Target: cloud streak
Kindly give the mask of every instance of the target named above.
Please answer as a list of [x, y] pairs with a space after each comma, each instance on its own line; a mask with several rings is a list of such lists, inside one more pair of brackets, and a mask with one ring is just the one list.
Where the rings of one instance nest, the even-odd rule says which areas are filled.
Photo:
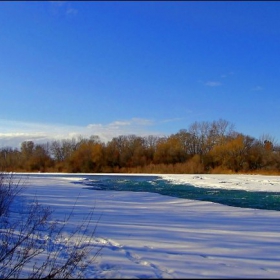
[[114, 137], [121, 135], [135, 134], [139, 136], [156, 135], [162, 135], [157, 131], [153, 130], [155, 122], [151, 120], [138, 118], [133, 118], [129, 120], [120, 120], [112, 122], [108, 124], [89, 124], [85, 126], [77, 126], [57, 124], [48, 124], [36, 123], [22, 122], [7, 120], [0, 120], [0, 147], [20, 147], [20, 144], [24, 141], [32, 141], [35, 143], [44, 143], [55, 140], [64, 139], [69, 139], [81, 136], [85, 137], [89, 137], [92, 135], [96, 135], [100, 137], [101, 141], [108, 142]]
[[262, 91], [263, 89], [264, 88], [260, 86], [256, 86], [251, 90], [256, 91]]
[[219, 82], [213, 81], [209, 81], [205, 83], [206, 86], [215, 87], [223, 85]]
[[57, 16], [62, 15], [69, 16], [73, 16], [77, 15], [78, 11], [78, 10], [72, 7], [71, 2], [71, 0], [69, 4], [69, 1], [50, 1], [50, 3], [51, 11], [52, 15]]

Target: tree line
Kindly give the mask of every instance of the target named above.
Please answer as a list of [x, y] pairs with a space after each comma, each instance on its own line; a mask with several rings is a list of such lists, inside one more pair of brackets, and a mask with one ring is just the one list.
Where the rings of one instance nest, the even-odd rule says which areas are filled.
[[270, 135], [263, 135], [258, 139], [248, 135], [235, 131], [232, 124], [225, 120], [221, 119], [211, 122], [195, 122], [186, 129], [181, 129], [177, 133], [166, 136], [157, 136], [151, 135], [142, 137], [135, 135], [122, 135], [114, 138], [106, 143], [102, 142], [99, 137], [94, 135], [87, 138], [81, 137], [51, 141], [44, 144], [36, 144], [32, 141], [22, 141], [20, 148], [5, 147], [0, 149], [0, 167], [2, 171], [11, 172], [50, 172], [95, 173], [178, 173], [186, 174], [191, 173], [236, 173], [241, 172], [280, 174], [280, 147]]

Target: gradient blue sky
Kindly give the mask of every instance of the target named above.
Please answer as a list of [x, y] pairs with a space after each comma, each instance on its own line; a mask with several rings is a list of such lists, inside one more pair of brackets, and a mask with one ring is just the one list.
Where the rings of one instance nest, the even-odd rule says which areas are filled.
[[177, 1], [131, 2], [127, 1], [95, 2], [72, 1], [14, 2], [0, 2], [0, 93], [1, 97], [0, 124], [0, 146], [18, 146], [23, 140], [29, 140], [45, 142], [49, 139], [67, 138], [79, 135], [98, 135], [105, 141], [122, 134], [153, 135], [169, 135], [188, 128], [192, 123], [223, 119], [234, 125], [236, 131], [258, 138], [266, 133], [280, 141], [280, 2], [258, 1], [237, 2]]

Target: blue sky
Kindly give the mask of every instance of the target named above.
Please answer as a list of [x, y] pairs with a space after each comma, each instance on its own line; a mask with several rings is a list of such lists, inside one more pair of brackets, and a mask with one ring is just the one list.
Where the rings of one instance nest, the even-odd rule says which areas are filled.
[[0, 146], [18, 146], [23, 140], [29, 140], [45, 142], [51, 139], [98, 135], [105, 141], [122, 134], [152, 135], [169, 135], [188, 128], [192, 123], [223, 119], [234, 125], [236, 131], [258, 138], [267, 133], [279, 142], [280, 106], [280, 2], [268, 1], [223, 1], [177, 1], [118, 1], [102, 2], [78, 1], [74, 2], [60, 1], [0, 2], [0, 93], [1, 99], [0, 122]]

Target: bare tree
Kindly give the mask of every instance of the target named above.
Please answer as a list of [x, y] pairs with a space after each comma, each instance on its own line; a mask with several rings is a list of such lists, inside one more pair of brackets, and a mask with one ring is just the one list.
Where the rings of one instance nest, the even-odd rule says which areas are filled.
[[[23, 189], [19, 183], [15, 183], [12, 175], [2, 173], [0, 183], [0, 278], [8, 279], [11, 278], [28, 278], [32, 279], [45, 278], [58, 278], [62, 279], [75, 278], [83, 278], [83, 273], [89, 265], [94, 263], [102, 248], [95, 245], [94, 235], [98, 221], [94, 224], [94, 229], [89, 230], [93, 216], [93, 209], [88, 215], [84, 217], [84, 220], [71, 231], [66, 231], [66, 227], [73, 214], [75, 204], [71, 212], [62, 220], [53, 220], [52, 215], [53, 211], [48, 207], [43, 206], [39, 204], [36, 198], [29, 205], [18, 195]], [[22, 203], [22, 207], [15, 207], [18, 203]], [[15, 214], [15, 209], [23, 209]]]

